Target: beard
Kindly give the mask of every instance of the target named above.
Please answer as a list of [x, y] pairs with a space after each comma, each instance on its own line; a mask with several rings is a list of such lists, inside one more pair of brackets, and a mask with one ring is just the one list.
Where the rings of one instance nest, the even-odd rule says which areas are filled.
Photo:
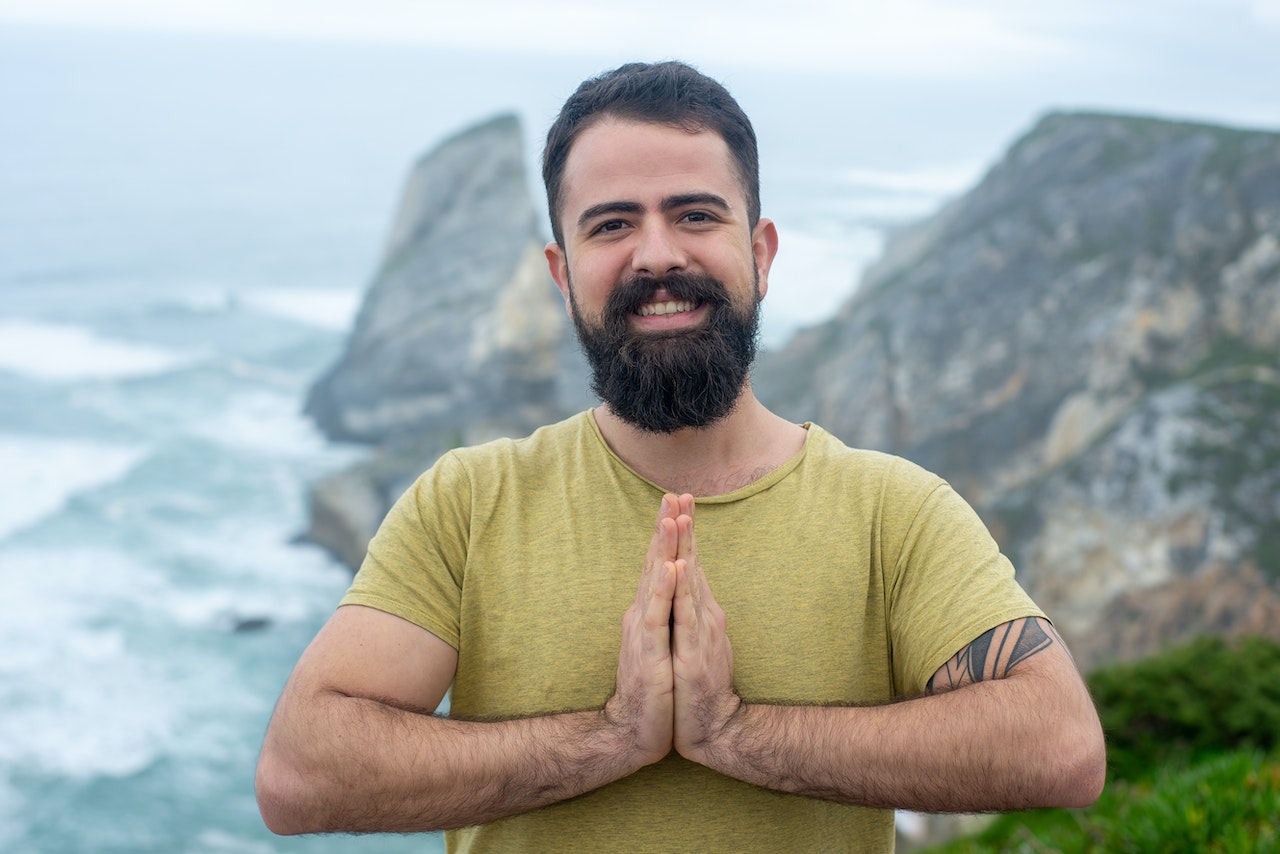
[[[592, 389], [622, 420], [647, 433], [670, 434], [684, 428], [708, 427], [731, 413], [739, 400], [756, 353], [759, 331], [758, 272], [752, 297], [741, 307], [735, 306], [723, 284], [710, 276], [677, 273], [660, 280], [645, 276], [627, 280], [612, 293], [599, 318], [584, 319], [569, 288], [578, 340], [592, 371]], [[709, 306], [707, 321], [699, 327], [664, 333], [641, 333], [632, 328], [629, 318], [662, 287], [674, 298]]]

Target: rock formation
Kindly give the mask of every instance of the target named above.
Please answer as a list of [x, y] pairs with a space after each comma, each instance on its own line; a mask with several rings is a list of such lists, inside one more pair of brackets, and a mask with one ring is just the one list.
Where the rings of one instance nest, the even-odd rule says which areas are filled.
[[520, 126], [515, 116], [504, 115], [449, 139], [417, 163], [408, 179], [379, 270], [361, 307], [345, 355], [311, 390], [305, 410], [330, 438], [378, 444], [440, 431], [461, 433], [460, 439], [539, 423], [561, 399], [570, 379], [560, 365], [569, 338], [563, 305], [547, 273], [537, 215], [527, 189]]
[[589, 405], [587, 374], [560, 297], [548, 273], [543, 254], [545, 242], [526, 181], [521, 128], [517, 117], [505, 114], [442, 142], [415, 165], [407, 181], [382, 261], [360, 309], [344, 355], [310, 390], [305, 409], [329, 438], [376, 445], [372, 459], [314, 485], [309, 536], [352, 565], [358, 565], [367, 542], [389, 506], [413, 477], [448, 448], [507, 435], [521, 435]]
[[[1040, 121], [973, 190], [927, 221], [896, 236], [837, 318], [807, 330], [758, 367], [756, 391], [783, 415], [817, 420], [848, 442], [902, 454], [946, 476], [977, 506], [1019, 568], [1023, 582], [1052, 614], [1084, 664], [1147, 654], [1166, 641], [1205, 631], [1275, 628], [1280, 611], [1280, 337], [1280, 134], [1107, 115], [1053, 114]], [[1212, 619], [1201, 610], [1208, 577], [1217, 596]], [[1173, 610], [1188, 615], [1174, 622], [1163, 616]]]

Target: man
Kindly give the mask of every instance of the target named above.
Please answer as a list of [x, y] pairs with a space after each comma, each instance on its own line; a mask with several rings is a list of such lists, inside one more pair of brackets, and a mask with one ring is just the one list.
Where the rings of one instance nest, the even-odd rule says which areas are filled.
[[[390, 512], [344, 602], [304, 654], [282, 695], [265, 740], [256, 783], [263, 816], [275, 832], [454, 830], [448, 836], [452, 850], [665, 851], [892, 851], [893, 809], [968, 811], [1092, 803], [1102, 788], [1105, 759], [1098, 719], [1070, 655], [973, 513], [943, 481], [896, 457], [849, 449], [815, 425], [794, 425], [769, 412], [752, 394], [748, 373], [778, 233], [759, 211], [755, 136], [746, 117], [721, 85], [678, 63], [628, 65], [581, 85], [548, 134], [544, 171], [554, 235], [547, 259], [592, 366], [600, 407], [521, 439], [451, 452], [423, 475]], [[450, 718], [431, 714], [452, 684]]]

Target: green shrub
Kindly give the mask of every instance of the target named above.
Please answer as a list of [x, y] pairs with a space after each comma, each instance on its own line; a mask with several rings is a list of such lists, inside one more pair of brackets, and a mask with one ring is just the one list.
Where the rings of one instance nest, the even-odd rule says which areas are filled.
[[1247, 638], [1231, 644], [1215, 638], [1202, 638], [1152, 658], [1095, 671], [1088, 679], [1107, 737], [1109, 773], [1106, 791], [1093, 807], [1083, 810], [1038, 810], [1000, 816], [982, 833], [934, 850], [935, 854], [992, 854], [999, 852], [1075, 854], [1216, 852], [1250, 854], [1280, 854], [1280, 644], [1261, 638]]
[[1048, 854], [1113, 854], [1184, 854], [1189, 851], [1228, 854], [1273, 854], [1280, 851], [1277, 818], [1280, 814], [1280, 754], [1237, 750], [1176, 770], [1169, 769], [1147, 782], [1121, 782], [1110, 785], [1096, 804], [1087, 810], [1046, 810], [1003, 815], [981, 834], [933, 850], [934, 854]]
[[1110, 780], [1143, 779], [1171, 760], [1189, 761], [1236, 748], [1271, 749], [1280, 738], [1280, 645], [1262, 638], [1246, 638], [1233, 645], [1208, 636], [1138, 663], [1118, 665], [1095, 672], [1088, 679], [1107, 737]]

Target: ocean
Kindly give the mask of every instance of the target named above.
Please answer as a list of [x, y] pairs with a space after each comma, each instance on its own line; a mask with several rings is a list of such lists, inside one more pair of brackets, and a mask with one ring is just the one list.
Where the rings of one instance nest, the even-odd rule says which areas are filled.
[[[307, 387], [339, 355], [412, 161], [437, 141], [502, 109], [519, 111], [534, 141], [576, 81], [612, 63], [588, 59], [549, 61], [385, 47], [65, 30], [0, 30], [0, 566], [5, 601], [0, 633], [0, 849], [7, 852], [384, 852], [444, 850], [436, 835], [276, 838], [262, 826], [251, 790], [256, 753], [274, 702], [297, 656], [334, 607], [350, 578], [348, 570], [296, 537], [306, 524], [306, 483], [359, 457], [362, 449], [328, 443], [299, 412]], [[766, 212], [776, 211], [784, 246], [765, 306], [766, 343], [776, 347], [794, 328], [826, 317], [854, 289], [858, 270], [880, 250], [886, 228], [925, 213], [975, 174], [909, 161], [866, 172], [854, 147], [826, 139], [820, 151], [781, 145], [766, 176]], [[782, 110], [784, 96], [753, 88], [743, 72], [744, 106]]]

